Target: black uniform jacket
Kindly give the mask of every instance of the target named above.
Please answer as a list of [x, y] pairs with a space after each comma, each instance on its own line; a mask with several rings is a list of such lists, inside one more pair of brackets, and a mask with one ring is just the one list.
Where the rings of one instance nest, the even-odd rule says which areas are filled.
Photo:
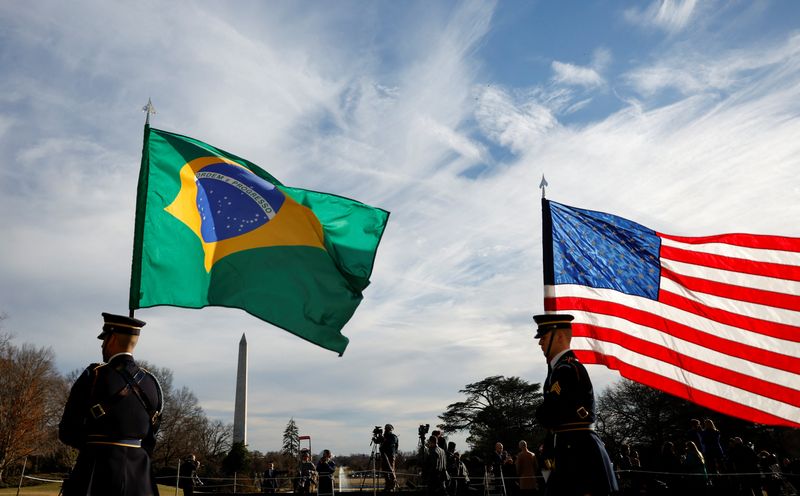
[[115, 356], [106, 364], [92, 364], [81, 374], [72, 387], [59, 427], [59, 440], [79, 450], [77, 462], [64, 486], [63, 495], [144, 496], [159, 494], [151, 475], [150, 456], [154, 447], [163, 400], [160, 386], [153, 375], [137, 366], [132, 356], [121, 354]]
[[546, 483], [547, 495], [606, 495], [618, 490], [618, 486], [609, 457], [602, 442], [591, 427], [595, 420], [593, 387], [587, 372], [572, 351], [568, 350], [557, 361], [545, 381], [543, 402], [536, 412], [537, 421], [550, 431], [544, 453], [545, 465], [551, 464], [552, 473]]

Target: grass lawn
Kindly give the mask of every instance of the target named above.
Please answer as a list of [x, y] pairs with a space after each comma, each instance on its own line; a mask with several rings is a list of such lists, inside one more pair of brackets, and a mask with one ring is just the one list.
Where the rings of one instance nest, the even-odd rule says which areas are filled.
[[[37, 486], [22, 487], [18, 494], [28, 496], [58, 496], [60, 488], [60, 483], [51, 483]], [[158, 485], [161, 496], [175, 496], [175, 489], [174, 487]], [[15, 495], [17, 494], [17, 488], [7, 488], [3, 489], [0, 489], [0, 496]], [[179, 488], [178, 493], [179, 496], [183, 496], [183, 491]]]

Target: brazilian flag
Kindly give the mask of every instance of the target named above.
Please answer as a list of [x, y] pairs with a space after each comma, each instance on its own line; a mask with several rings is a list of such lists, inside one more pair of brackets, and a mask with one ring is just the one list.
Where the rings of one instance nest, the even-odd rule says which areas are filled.
[[340, 333], [362, 300], [362, 291], [368, 286], [376, 252], [389, 216], [387, 211], [336, 195], [288, 187], [253, 163], [190, 137], [146, 127], [138, 189], [129, 309], [168, 305], [190, 308], [220, 306], [240, 309], [322, 347], [343, 354], [349, 340]]

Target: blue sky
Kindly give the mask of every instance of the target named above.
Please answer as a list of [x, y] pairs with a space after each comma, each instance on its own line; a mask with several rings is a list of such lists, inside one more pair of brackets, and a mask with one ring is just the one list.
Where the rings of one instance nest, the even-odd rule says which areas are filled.
[[[800, 212], [800, 4], [792, 1], [402, 2], [31, 2], [0, 2], [0, 212], [0, 310], [9, 316], [2, 324], [17, 340], [54, 348], [59, 368], [66, 373], [98, 359], [100, 312], [126, 313], [136, 184], [144, 118], [141, 108], [151, 97], [157, 109], [153, 127], [188, 135], [253, 161], [288, 185], [352, 197], [392, 212], [363, 303], [343, 332], [352, 342], [342, 359], [236, 310], [155, 308], [136, 312], [148, 324], [136, 355], [175, 372], [175, 384], [191, 387], [210, 416], [232, 422], [238, 341], [244, 331], [250, 345], [249, 445], [261, 451], [279, 449], [282, 430], [292, 416], [317, 448], [343, 453], [368, 451], [371, 427], [391, 421], [397, 428], [403, 450], [414, 450], [418, 424], [434, 423], [464, 385], [498, 373], [542, 382], [547, 370], [533, 337], [531, 316], [542, 311], [540, 177], [547, 175], [549, 198], [571, 205], [617, 214], [663, 232], [690, 236], [739, 231], [800, 236], [796, 222]], [[615, 372], [591, 366], [597, 392], [618, 379]]]

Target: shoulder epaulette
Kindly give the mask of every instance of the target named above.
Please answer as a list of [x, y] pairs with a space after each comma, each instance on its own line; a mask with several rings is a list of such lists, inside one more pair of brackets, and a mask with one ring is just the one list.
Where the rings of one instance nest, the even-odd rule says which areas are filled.
[[107, 365], [107, 363], [104, 362], [100, 363], [94, 363], [89, 366], [86, 371], [87, 373], [91, 374], [91, 377], [90, 396], [93, 396], [96, 384], [99, 374], [99, 370]]

